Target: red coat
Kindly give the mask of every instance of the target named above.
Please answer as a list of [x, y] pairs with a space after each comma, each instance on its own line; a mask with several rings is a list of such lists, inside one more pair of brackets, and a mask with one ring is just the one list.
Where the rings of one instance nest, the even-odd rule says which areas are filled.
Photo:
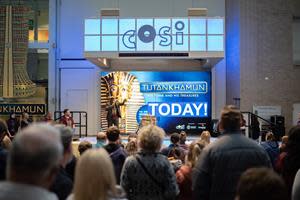
[[68, 117], [68, 119], [66, 116], [62, 116], [60, 120], [60, 124], [63, 124], [72, 128], [74, 127], [74, 121], [72, 117]]
[[192, 200], [192, 168], [186, 165], [183, 165], [176, 173], [176, 178], [180, 191], [178, 198], [180, 200]]

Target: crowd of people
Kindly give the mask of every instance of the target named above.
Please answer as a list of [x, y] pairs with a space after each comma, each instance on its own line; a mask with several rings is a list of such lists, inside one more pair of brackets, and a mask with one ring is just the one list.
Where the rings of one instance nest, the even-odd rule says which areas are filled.
[[[49, 123], [51, 116], [43, 123], [29, 123], [24, 127], [20, 128], [19, 121], [12, 122], [15, 116], [11, 116], [7, 121], [0, 120], [0, 200], [34, 199], [53, 200], [142, 200], [166, 200], [172, 199], [187, 200], [198, 199], [209, 200], [248, 200], [252, 199], [265, 200], [295, 200], [300, 199], [300, 126], [294, 126], [282, 140], [280, 146], [271, 132], [266, 135], [266, 141], [260, 143], [246, 137], [241, 129], [242, 125], [242, 116], [240, 111], [233, 106], [225, 106], [221, 113], [219, 128], [222, 134], [213, 142], [211, 142], [210, 133], [205, 131], [196, 139], [190, 142], [186, 141], [188, 135], [184, 132], [170, 134], [170, 145], [164, 146], [163, 141], [167, 134], [163, 129], [153, 124], [140, 127], [137, 133], [128, 135], [127, 143], [123, 144], [120, 131], [116, 126], [111, 126], [104, 132], [99, 132], [96, 137], [97, 141], [94, 145], [87, 141], [81, 141], [78, 147], [80, 154], [78, 158], [74, 157], [72, 142], [74, 123], [69, 110], [66, 110], [60, 124]], [[5, 139], [12, 142], [8, 145]]]

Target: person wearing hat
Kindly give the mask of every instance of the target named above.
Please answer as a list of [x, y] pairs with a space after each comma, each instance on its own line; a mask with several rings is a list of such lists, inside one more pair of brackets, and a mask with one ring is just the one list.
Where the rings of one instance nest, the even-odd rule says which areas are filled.
[[108, 127], [109, 127], [113, 125], [117, 127], [119, 127], [119, 118], [121, 117], [121, 113], [120, 106], [124, 105], [126, 101], [126, 98], [121, 104], [116, 98], [115, 100], [113, 96], [109, 96], [109, 100], [106, 107], [107, 114], [106, 119], [107, 117]]

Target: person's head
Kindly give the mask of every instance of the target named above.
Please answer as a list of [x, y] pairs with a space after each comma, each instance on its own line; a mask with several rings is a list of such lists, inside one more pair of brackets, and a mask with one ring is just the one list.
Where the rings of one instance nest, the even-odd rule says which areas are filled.
[[59, 164], [61, 160], [63, 148], [60, 139], [58, 130], [48, 125], [44, 124], [36, 124], [27, 127], [19, 132], [14, 139], [10, 150], [8, 155], [7, 168], [7, 180], [14, 182], [35, 185], [40, 186], [45, 188], [49, 188], [55, 178], [57, 172], [59, 168]]
[[27, 119], [25, 120], [29, 119], [29, 114], [25, 112], [23, 112], [22, 115], [22, 119]]
[[80, 155], [81, 155], [87, 150], [92, 148], [92, 144], [88, 141], [82, 141], [79, 143], [78, 150]]
[[280, 152], [285, 152], [286, 151], [286, 147], [288, 142], [288, 136], [286, 135], [282, 137], [281, 140], [280, 148]]
[[6, 122], [4, 120], [0, 119], [0, 142], [2, 142], [3, 138], [4, 138], [8, 131], [8, 128]]
[[66, 165], [69, 162], [73, 155], [72, 150], [72, 136], [73, 138], [72, 130], [71, 128], [62, 124], [58, 124], [54, 127], [59, 131], [62, 145], [63, 145], [63, 153], [64, 159], [62, 163], [62, 166]]
[[127, 155], [134, 155], [138, 150], [137, 141], [136, 137], [135, 139], [132, 139], [127, 142], [129, 143], [127, 143], [125, 148], [127, 153], [129, 154]]
[[112, 143], [117, 143], [119, 139], [120, 135], [120, 131], [116, 126], [112, 126], [108, 128], [106, 134], [106, 136], [109, 142]]
[[69, 109], [64, 109], [63, 112], [64, 116], [71, 116], [71, 113]]
[[15, 114], [16, 113], [10, 113], [10, 118], [14, 118], [13, 119], [16, 117]]
[[157, 126], [153, 125], [148, 125], [141, 128], [138, 133], [138, 146], [143, 150], [149, 152], [157, 152], [160, 150], [163, 140], [165, 133], [163, 129]]
[[210, 141], [211, 135], [209, 131], [203, 131], [200, 136], [200, 139], [204, 141], [208, 144], [210, 143]]
[[180, 159], [181, 155], [181, 153], [180, 149], [177, 147], [173, 148], [169, 151], [168, 156], [168, 158], [176, 159]]
[[286, 147], [288, 152], [294, 152], [298, 151], [299, 153], [300, 147], [300, 127], [299, 125], [297, 126], [292, 127], [288, 133], [288, 138], [287, 145]]
[[286, 135], [282, 137], [281, 140], [282, 144], [285, 144], [286, 145], [288, 141], [288, 136]]
[[102, 132], [98, 132], [96, 137], [97, 141], [102, 141], [102, 142], [106, 141], [106, 136], [105, 132], [104, 132], [100, 131]]
[[137, 135], [134, 133], [130, 134], [129, 134], [128, 138], [128, 142], [132, 141], [133, 140], [137, 141], [135, 140], [137, 140]]
[[187, 156], [186, 160], [187, 158], [187, 164], [191, 166], [190, 167], [194, 168], [197, 162], [200, 155], [207, 143], [203, 140], [199, 140], [199, 141], [194, 142], [189, 145], [189, 147]]
[[177, 144], [178, 143], [180, 139], [180, 135], [177, 133], [175, 132], [171, 134], [170, 139], [171, 143], [173, 144]]
[[237, 187], [237, 191], [235, 200], [267, 200], [265, 199], [272, 200], [284, 200], [288, 199], [288, 194], [286, 186], [282, 178], [278, 175], [272, 170], [268, 168], [251, 168], [244, 172], [241, 176]]
[[268, 132], [266, 135], [266, 141], [276, 141], [276, 139], [273, 133], [272, 132]]
[[185, 144], [187, 135], [185, 131], [181, 131], [180, 134], [180, 138], [179, 139], [181, 144]]
[[45, 116], [45, 118], [50, 119], [52, 119], [52, 113], [51, 112], [47, 112]]
[[[115, 188], [116, 180], [111, 159], [105, 149], [93, 149], [85, 152], [79, 159], [76, 168], [75, 175], [74, 190], [73, 190], [75, 198], [77, 200], [93, 199], [104, 200], [108, 199], [107, 197], [108, 191], [115, 193]], [[89, 187], [85, 186], [89, 185]]]
[[219, 127], [221, 132], [233, 132], [238, 131], [240, 130], [241, 122], [241, 114], [240, 110], [236, 107], [232, 105], [228, 105], [224, 107], [221, 112], [220, 127]]

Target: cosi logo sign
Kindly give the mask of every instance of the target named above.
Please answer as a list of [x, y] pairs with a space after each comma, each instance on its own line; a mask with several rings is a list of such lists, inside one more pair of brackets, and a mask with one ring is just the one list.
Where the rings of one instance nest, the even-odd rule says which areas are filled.
[[[123, 34], [122, 39], [123, 45], [130, 49], [136, 49], [137, 39], [144, 43], [151, 43], [158, 39], [157, 43], [161, 46], [169, 46], [171, 45], [173, 41], [173, 36], [176, 43], [176, 45], [183, 45], [184, 43], [184, 38], [183, 40], [184, 33], [183, 31], [186, 25], [183, 21], [177, 21], [174, 26], [175, 33], [172, 33], [172, 27], [170, 26], [163, 26], [156, 30], [154, 26], [150, 25], [145, 25], [141, 26], [138, 30], [129, 30]], [[136, 36], [137, 33], [137, 38]]]
[[106, 18], [99, 19], [85, 19], [85, 35], [84, 37], [85, 43], [84, 47], [86, 51], [117, 51], [121, 52], [136, 51], [150, 51], [154, 52], [161, 51], [186, 51], [224, 51], [224, 22], [223, 18], [172, 18], [166, 19], [162, 18], [132, 19]]

